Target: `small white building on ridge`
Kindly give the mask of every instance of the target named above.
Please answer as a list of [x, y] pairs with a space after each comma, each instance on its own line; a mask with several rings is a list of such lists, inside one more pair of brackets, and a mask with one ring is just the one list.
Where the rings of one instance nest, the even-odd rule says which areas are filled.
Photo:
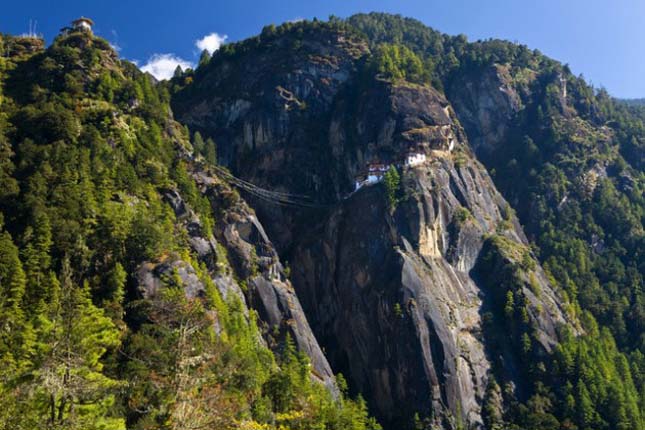
[[374, 184], [380, 182], [387, 171], [389, 170], [390, 166], [389, 164], [377, 163], [369, 163], [368, 165], [367, 172], [359, 175], [355, 179], [355, 191], [362, 187], [362, 186]]
[[71, 22], [72, 23], [72, 27], [74, 30], [78, 30], [91, 32], [92, 31], [92, 27], [94, 23], [91, 19], [83, 17], [81, 17]]
[[426, 161], [427, 158], [425, 153], [419, 152], [412, 152], [407, 154], [404, 161], [405, 166], [409, 167], [413, 167], [422, 164]]

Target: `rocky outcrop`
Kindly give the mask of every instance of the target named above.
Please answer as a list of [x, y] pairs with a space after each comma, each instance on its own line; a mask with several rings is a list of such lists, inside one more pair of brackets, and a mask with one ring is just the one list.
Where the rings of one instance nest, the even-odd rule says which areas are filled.
[[[296, 41], [292, 35], [269, 37], [260, 51], [253, 50], [230, 56], [215, 56], [208, 67], [195, 77], [195, 85], [188, 87], [173, 99], [173, 109], [179, 121], [217, 141], [219, 161], [234, 173], [257, 185], [274, 191], [313, 195], [327, 203], [335, 201], [341, 193], [338, 170], [334, 167], [337, 161], [327, 143], [325, 128], [328, 123], [327, 118], [338, 93], [356, 74], [359, 59], [368, 53], [366, 42], [342, 31], [323, 30], [319, 32], [302, 34]], [[245, 196], [265, 222], [274, 243], [279, 250], [287, 249], [298, 224], [307, 223], [307, 218], [282, 206], [260, 204], [249, 196]]]
[[411, 151], [432, 155], [447, 153], [465, 139], [462, 130], [454, 120], [454, 114], [451, 107], [444, 97], [430, 87], [400, 82], [395, 84], [382, 80], [375, 80], [359, 94], [349, 93], [341, 94], [332, 114], [328, 134], [328, 144], [339, 164], [344, 167], [339, 173], [345, 192], [352, 190], [354, 176], [365, 168], [368, 163], [376, 161], [387, 164], [396, 164], [400, 162], [403, 155]]
[[299, 350], [305, 352], [311, 360], [313, 376], [320, 380], [333, 392], [337, 391], [334, 376], [327, 360], [309, 325], [308, 320], [271, 242], [253, 210], [232, 190], [215, 175], [209, 172], [205, 166], [197, 164], [193, 166], [193, 175], [203, 194], [209, 198], [214, 212], [217, 224], [214, 229], [217, 242], [222, 245], [218, 252], [225, 253], [232, 266], [236, 278], [245, 280], [245, 294], [249, 307], [257, 311], [260, 318], [260, 325], [269, 346], [277, 346], [287, 334], [291, 336]]
[[[188, 234], [188, 241], [200, 264], [207, 268], [208, 275], [225, 300], [232, 294], [239, 298], [246, 314], [250, 308], [258, 313], [264, 341], [269, 347], [277, 348], [288, 333], [298, 348], [309, 356], [312, 366], [312, 376], [326, 385], [333, 393], [337, 392], [335, 380], [329, 364], [310, 328], [307, 318], [277, 256], [272, 244], [254, 213], [229, 186], [201, 165], [192, 165], [194, 178], [204, 194], [210, 198], [218, 222], [213, 236], [204, 235], [203, 223], [177, 190], [172, 189], [165, 192], [163, 196], [173, 209], [178, 221]], [[137, 271], [138, 291], [143, 298], [153, 299], [165, 286], [179, 284], [188, 298], [206, 298], [206, 286], [194, 263], [178, 255], [172, 254], [160, 260], [142, 263]], [[215, 329], [219, 331], [216, 312], [210, 310], [216, 325]]]
[[[454, 84], [447, 90], [447, 94], [459, 117], [460, 122], [468, 133], [469, 142], [477, 153], [483, 156], [491, 156], [494, 151], [506, 138], [511, 122], [522, 107], [521, 89], [516, 88], [507, 66], [496, 64], [481, 71], [476, 71], [453, 80]], [[523, 91], [529, 91], [525, 87]]]
[[7, 57], [19, 57], [29, 55], [43, 51], [45, 47], [44, 41], [45, 40], [39, 37], [23, 36], [12, 36], [4, 34], [0, 37], [0, 44], [2, 44], [5, 52], [4, 55]]
[[[443, 428], [482, 427], [482, 409], [491, 375], [515, 388], [520, 398], [523, 384], [511, 336], [494, 342], [501, 346], [492, 350], [482, 317], [496, 306], [496, 285], [478, 274], [487, 237], [496, 233], [515, 246], [526, 248], [526, 239], [519, 223], [482, 166], [475, 159], [461, 124], [447, 99], [430, 86], [374, 79], [362, 81], [360, 58], [367, 48], [341, 32], [330, 32], [313, 41], [308, 34], [302, 39], [303, 50], [285, 58], [274, 53], [271, 43], [253, 54], [214, 59], [202, 78], [179, 95], [174, 107], [179, 119], [217, 141], [222, 161], [244, 180], [270, 190], [314, 197], [317, 207], [285, 207], [244, 195], [258, 217], [205, 177], [197, 178], [214, 207], [219, 225], [217, 240], [225, 245], [240, 274], [251, 279], [250, 301], [268, 327], [279, 324], [291, 313], [294, 327], [307, 327], [298, 318], [309, 320], [315, 336], [303, 332], [299, 344], [315, 358], [323, 350], [334, 371], [344, 373], [353, 392], [365, 395], [372, 410], [388, 429], [410, 427], [415, 412]], [[535, 333], [537, 347], [547, 351], [557, 342], [556, 326], [567, 321], [554, 290], [530, 254], [536, 270], [531, 278], [541, 295], [532, 294], [529, 283], [518, 287], [526, 290], [529, 322]], [[491, 95], [485, 100], [477, 99], [472, 118], [459, 118], [465, 122], [498, 124], [497, 117], [510, 118], [519, 108], [519, 97], [511, 88], [504, 70], [495, 67], [486, 83], [473, 82], [472, 93]], [[401, 167], [402, 186], [395, 193], [400, 201], [394, 211], [389, 205], [382, 183], [354, 192], [354, 176], [374, 160], [395, 166], [410, 149], [423, 152], [429, 160], [415, 168]], [[474, 137], [478, 146], [502, 137], [506, 130], [490, 126]], [[275, 248], [291, 267], [291, 283], [287, 282]], [[286, 35], [274, 46], [291, 44]], [[499, 393], [489, 403], [500, 404]]]
[[[312, 231], [293, 253], [293, 282], [334, 368], [349, 377], [355, 389], [366, 396], [385, 423], [401, 425], [416, 412], [433, 416], [437, 424], [450, 428], [459, 421], [476, 427], [482, 424], [481, 408], [493, 361], [482, 328], [482, 314], [492, 306], [492, 285], [480, 283], [472, 273], [481, 253], [484, 237], [505, 222], [501, 214], [507, 204], [495, 190], [488, 176], [475, 161], [469, 159], [459, 166], [450, 158], [437, 157], [425, 166], [404, 172], [407, 197], [392, 215], [387, 209], [381, 186], [370, 187], [355, 194]], [[566, 321], [551, 287], [542, 273], [537, 279], [543, 294], [531, 301], [532, 321], [545, 348], [550, 349], [557, 339], [555, 326]], [[514, 243], [523, 244], [526, 240], [514, 219], [505, 235]], [[504, 357], [508, 366], [514, 367], [515, 357]], [[467, 213], [464, 220], [458, 221], [459, 213]], [[514, 382], [521, 387], [521, 379]]]

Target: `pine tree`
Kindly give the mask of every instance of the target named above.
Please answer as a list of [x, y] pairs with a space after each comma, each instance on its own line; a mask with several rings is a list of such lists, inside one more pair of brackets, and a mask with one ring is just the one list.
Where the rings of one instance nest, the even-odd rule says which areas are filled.
[[183, 75], [183, 71], [181, 66], [179, 65], [178, 64], [174, 71], [173, 76], [173, 78], [179, 78]]
[[515, 310], [514, 294], [512, 290], [509, 289], [506, 293], [506, 296], [504, 308], [504, 314], [506, 318], [507, 324], [511, 325], [513, 322], [513, 318]]
[[26, 289], [26, 280], [18, 254], [18, 250], [7, 232], [1, 232], [0, 237], [0, 428], [21, 429], [20, 424], [24, 422], [23, 418], [29, 411], [28, 403], [24, 401], [23, 391], [19, 384], [32, 366], [32, 361], [35, 351], [35, 336], [24, 308], [24, 297]]
[[25, 264], [25, 270], [27, 277], [27, 285], [26, 300], [29, 306], [37, 306], [42, 307], [46, 301], [50, 299], [51, 289], [49, 282], [51, 278], [50, 271], [51, 262], [50, 251], [52, 244], [52, 233], [49, 218], [43, 209], [37, 209], [34, 214], [32, 225], [28, 226], [25, 230], [22, 241], [24, 244], [22, 251], [22, 258]]
[[5, 382], [7, 378], [12, 378], [21, 367], [21, 361], [26, 359], [25, 354], [26, 350], [25, 338], [29, 337], [23, 307], [23, 300], [26, 289], [26, 278], [19, 257], [18, 249], [14, 244], [9, 233], [3, 231], [0, 235], [0, 376], [0, 385]]
[[106, 285], [107, 286], [106, 297], [103, 306], [107, 313], [113, 320], [118, 321], [122, 319], [124, 311], [123, 308], [123, 302], [125, 295], [125, 286], [127, 274], [122, 265], [118, 261], [108, 274]]
[[209, 63], [211, 59], [211, 54], [207, 51], [209, 50], [204, 49], [201, 54], [200, 57], [198, 65], [200, 68], [207, 65]]
[[196, 131], [193, 136], [193, 146], [195, 155], [203, 155], [204, 153], [205, 143], [202, 136], [199, 131]]
[[37, 402], [42, 404], [44, 413], [39, 417], [39, 422], [48, 428], [63, 429], [123, 429], [125, 425], [124, 421], [115, 415], [115, 391], [121, 383], [103, 374], [103, 366], [100, 360], [108, 348], [114, 348], [120, 343], [118, 331], [110, 319], [92, 303], [87, 285], [80, 287], [73, 282], [69, 260], [64, 258], [60, 275], [60, 300], [52, 303], [51, 316], [51, 329], [47, 338], [47, 350], [34, 387]]
[[217, 148], [216, 144], [213, 140], [212, 138], [208, 138], [205, 144], [204, 151], [204, 158], [210, 163], [214, 165], [217, 164], [218, 160], [217, 155]]
[[384, 176], [384, 183], [386, 188], [388, 205], [391, 210], [394, 210], [399, 200], [400, 176], [396, 167], [392, 166], [387, 171]]
[[0, 200], [17, 194], [19, 190], [17, 181], [12, 176], [15, 167], [10, 158], [14, 155], [9, 142], [5, 138], [1, 131], [7, 127], [3, 123], [3, 118], [0, 116]]
[[578, 425], [582, 429], [592, 428], [592, 427], [596, 413], [594, 409], [594, 404], [590, 397], [586, 384], [582, 381], [578, 381], [576, 396], [577, 411], [576, 412]]

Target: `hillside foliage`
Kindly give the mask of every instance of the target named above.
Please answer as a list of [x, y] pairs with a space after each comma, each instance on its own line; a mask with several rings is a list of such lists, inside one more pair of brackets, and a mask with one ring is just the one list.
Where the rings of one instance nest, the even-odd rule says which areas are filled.
[[[645, 302], [643, 292], [645, 265], [645, 210], [644, 189], [645, 117], [640, 107], [627, 105], [610, 98], [605, 90], [592, 88], [580, 77], [573, 76], [568, 68], [523, 45], [497, 40], [468, 42], [465, 36], [446, 36], [415, 20], [387, 14], [372, 13], [351, 16], [345, 22], [363, 34], [377, 52], [383, 44], [404, 45], [423, 61], [434, 65], [430, 72], [432, 85], [445, 91], [449, 101], [451, 84], [464, 76], [480, 74], [493, 65], [507, 66], [525, 105], [513, 121], [509, 142], [491, 154], [479, 154], [506, 199], [511, 203], [530, 237], [533, 249], [554, 283], [570, 304], [570, 313], [584, 322], [585, 334], [578, 337], [567, 334], [558, 352], [545, 363], [544, 371], [535, 373], [535, 358], [527, 360], [526, 372], [534, 382], [534, 393], [527, 402], [518, 405], [503, 421], [525, 428], [572, 428], [583, 429], [644, 428], [645, 392], [643, 365], [645, 350]], [[522, 298], [517, 296], [517, 287], [503, 287], [499, 297], [498, 319], [522, 317]], [[502, 285], [513, 281], [515, 268], [492, 278]], [[561, 98], [561, 76], [569, 89], [566, 101]], [[526, 331], [515, 330], [520, 350]], [[489, 422], [490, 428], [500, 428], [501, 422]]]
[[[0, 428], [21, 429], [362, 429], [379, 428], [360, 396], [351, 400], [340, 376], [338, 397], [312, 378], [309, 361], [288, 337], [274, 352], [262, 343], [254, 311], [247, 312], [238, 297], [224, 297], [212, 283], [208, 271], [190, 251], [187, 233], [163, 195], [166, 190], [178, 190], [202, 221], [203, 235], [211, 236], [215, 223], [210, 201], [199, 192], [181, 153], [195, 153], [214, 165], [219, 161], [216, 142], [173, 121], [168, 103], [177, 91], [225, 61], [255, 50], [273, 49], [281, 36], [293, 35], [284, 55], [302, 50], [298, 36], [342, 30], [365, 40], [371, 49], [362, 69], [375, 78], [435, 87], [450, 99], [452, 86], [465, 76], [481, 74], [496, 64], [507, 68], [523, 105], [512, 121], [507, 142], [491, 154], [478, 155], [525, 228], [531, 247], [513, 250], [501, 234], [487, 237], [480, 276], [495, 288], [491, 310], [484, 315], [484, 334], [512, 335], [530, 391], [519, 395], [503, 378], [492, 378], [486, 394], [484, 417], [487, 429], [637, 430], [645, 428], [645, 303], [643, 288], [645, 268], [645, 172], [645, 114], [642, 107], [620, 103], [571, 74], [568, 68], [523, 45], [497, 40], [469, 42], [465, 36], [446, 36], [412, 19], [382, 14], [361, 14], [349, 18], [266, 26], [259, 36], [225, 46], [211, 57], [203, 55], [198, 68], [180, 73], [170, 82], [160, 84], [119, 58], [106, 41], [78, 31], [59, 36], [46, 50], [41, 43], [0, 34], [0, 389]], [[550, 355], [539, 349], [528, 319], [524, 288], [531, 288], [532, 255], [538, 259], [578, 327], [560, 327], [561, 341]], [[207, 289], [206, 297], [188, 298], [179, 275], [165, 277], [160, 295], [143, 299], [138, 289], [136, 273], [143, 263], [164, 261], [177, 257], [191, 264]], [[384, 195], [393, 211], [401, 195], [399, 173], [393, 169], [385, 177]], [[493, 403], [500, 396], [509, 407], [500, 413]], [[560, 85], [564, 80], [569, 94], [563, 98]]]
[[[200, 218], [204, 236], [210, 236], [214, 223], [210, 202], [199, 193], [181, 154], [192, 151], [188, 131], [172, 120], [168, 106], [169, 92], [131, 64], [120, 60], [106, 41], [79, 31], [59, 36], [49, 48], [32, 51], [17, 50], [0, 58], [0, 367], [0, 429], [233, 429], [357, 429], [380, 428], [368, 415], [365, 401], [334, 394], [311, 377], [309, 359], [288, 339], [276, 354], [261, 342], [255, 314], [234, 297], [224, 298], [212, 282], [208, 270], [196, 260], [187, 243], [187, 233], [163, 195], [168, 189], [178, 190]], [[163, 278], [161, 293], [145, 299], [138, 290], [136, 272], [143, 262], [160, 262], [177, 257], [192, 265], [207, 288], [206, 297], [187, 297], [178, 274]], [[194, 134], [195, 151], [213, 164], [217, 161], [215, 142]], [[2, 35], [0, 46], [15, 46], [12, 36]]]

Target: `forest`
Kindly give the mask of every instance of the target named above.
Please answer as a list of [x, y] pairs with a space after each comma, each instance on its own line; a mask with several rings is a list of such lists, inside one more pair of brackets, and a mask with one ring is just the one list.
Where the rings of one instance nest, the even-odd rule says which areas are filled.
[[[233, 294], [225, 299], [212, 282], [208, 269], [190, 251], [185, 230], [163, 197], [163, 190], [180, 189], [200, 217], [203, 233], [210, 236], [214, 223], [210, 202], [199, 193], [178, 152], [178, 146], [204, 151], [208, 160], [213, 160], [214, 143], [196, 136], [191, 145], [188, 131], [169, 116], [169, 93], [130, 63], [119, 60], [105, 40], [79, 32], [60, 36], [46, 50], [32, 54], [13, 48], [25, 42], [19, 38], [2, 34], [0, 46], [18, 54], [0, 58], [0, 121], [1, 181], [0, 198], [0, 322], [0, 427], [8, 429], [93, 429], [304, 428], [355, 429], [380, 428], [368, 416], [364, 400], [345, 398], [341, 376], [337, 395], [310, 379], [308, 358], [288, 338], [275, 354], [260, 340], [256, 319]], [[132, 286], [137, 268], [144, 260], [163, 260], [177, 254], [192, 264], [207, 289], [204, 297], [186, 297], [177, 270], [162, 277], [163, 292], [150, 299], [138, 296]], [[217, 271], [232, 271], [223, 251]]]
[[[524, 108], [511, 120], [505, 145], [474, 150], [525, 230], [530, 246], [518, 251], [499, 234], [487, 236], [478, 272], [483, 280], [496, 286], [496, 305], [484, 318], [486, 329], [510, 334], [524, 360], [521, 374], [531, 385], [523, 399], [511, 395], [513, 387], [490, 379], [483, 414], [486, 429], [565, 430], [632, 430], [645, 428], [645, 229], [645, 108], [611, 98], [605, 90], [592, 87], [565, 66], [526, 46], [498, 40], [468, 42], [465, 36], [443, 35], [413, 19], [374, 13], [265, 27], [257, 37], [226, 45], [211, 57], [204, 54], [196, 70], [180, 70], [171, 81], [158, 82], [120, 58], [105, 40], [79, 31], [60, 35], [45, 49], [22, 37], [0, 34], [0, 150], [0, 429], [381, 429], [361, 395], [350, 391], [341, 374], [333, 391], [311, 376], [309, 359], [288, 335], [274, 345], [266, 343], [258, 314], [234, 294], [226, 294], [213, 283], [215, 275], [229, 276], [244, 293], [247, 281], [219, 242], [216, 262], [209, 267], [190, 246], [190, 232], [164, 196], [176, 189], [199, 219], [200, 234], [217, 242], [219, 196], [202, 194], [194, 178], [194, 158], [218, 165], [218, 142], [173, 120], [170, 104], [174, 96], [220, 65], [286, 36], [295, 42], [287, 48], [298, 52], [298, 34], [332, 30], [365, 42], [371, 54], [357, 62], [360, 76], [435, 88], [451, 100], [462, 80], [500, 64], [508, 68]], [[532, 263], [510, 255], [533, 254], [560, 295], [575, 326], [559, 328], [561, 342], [546, 356], [536, 350], [522, 286], [531, 283]], [[160, 289], [154, 295], [143, 295], [138, 287], [140, 269], [145, 262], [160, 265], [176, 259], [189, 263], [205, 293], [189, 297], [177, 267], [160, 275]], [[390, 171], [382, 195], [392, 211], [405, 196], [399, 171]], [[240, 194], [221, 181], [228, 199], [241, 199]], [[493, 403], [498, 397], [509, 401], [502, 414]], [[424, 419], [416, 417], [415, 429], [432, 428]], [[569, 91], [563, 102], [559, 85], [563, 79]]]

